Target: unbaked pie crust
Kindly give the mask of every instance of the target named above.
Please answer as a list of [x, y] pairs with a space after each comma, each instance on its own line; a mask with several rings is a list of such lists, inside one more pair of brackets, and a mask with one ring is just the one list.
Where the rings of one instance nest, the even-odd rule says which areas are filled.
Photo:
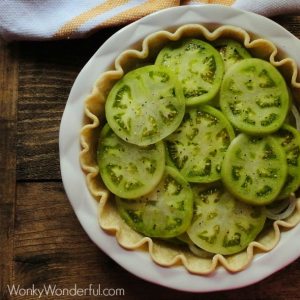
[[276, 47], [273, 43], [267, 40], [253, 36], [240, 28], [231, 26], [219, 26], [210, 31], [204, 26], [197, 24], [189, 24], [180, 27], [173, 31], [159, 31], [148, 36], [141, 42], [133, 45], [133, 49], [126, 50], [118, 56], [112, 69], [102, 74], [97, 81], [92, 92], [87, 98], [85, 104], [85, 116], [81, 134], [81, 147], [80, 160], [82, 168], [86, 176], [87, 185], [91, 193], [99, 203], [98, 215], [100, 226], [109, 234], [114, 234], [120, 245], [127, 249], [143, 251], [148, 251], [152, 259], [160, 265], [167, 267], [183, 264], [189, 272], [201, 275], [210, 274], [220, 265], [232, 272], [237, 272], [246, 268], [251, 262], [255, 254], [269, 251], [274, 248], [279, 241], [281, 233], [294, 227], [300, 222], [300, 198], [297, 199], [296, 209], [291, 216], [286, 219], [273, 222], [273, 226], [266, 227], [259, 235], [254, 242], [250, 243], [244, 251], [233, 255], [225, 256], [217, 254], [210, 258], [200, 258], [191, 253], [186, 247], [146, 237], [134, 231], [123, 221], [117, 212], [113, 197], [108, 191], [101, 180], [97, 163], [96, 153], [100, 130], [105, 123], [105, 114], [104, 109], [106, 97], [116, 81], [129, 71], [145, 64], [153, 63], [158, 52], [170, 41], [175, 41], [185, 37], [193, 37], [209, 41], [213, 41], [219, 38], [231, 38], [240, 42], [250, 51], [253, 56], [267, 60], [273, 65], [279, 69], [290, 86], [295, 102], [300, 103], [300, 85], [297, 66], [293, 59], [285, 57]]

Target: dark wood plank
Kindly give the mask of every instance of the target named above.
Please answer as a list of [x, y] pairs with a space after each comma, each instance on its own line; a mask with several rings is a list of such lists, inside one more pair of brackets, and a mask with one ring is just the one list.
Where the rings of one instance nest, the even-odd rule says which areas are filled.
[[298, 15], [291, 15], [287, 16], [278, 16], [272, 19], [278, 23], [286, 29], [292, 33], [297, 37], [300, 38], [300, 16]]
[[15, 181], [16, 173], [15, 169], [16, 165], [15, 141], [16, 130], [16, 113], [17, 91], [16, 92], [18, 74], [17, 70], [18, 66], [16, 57], [17, 51], [16, 45], [10, 46], [6, 46], [0, 39], [0, 230], [0, 297], [6, 298], [6, 285], [10, 283], [12, 279], [13, 236], [14, 220]]
[[[50, 285], [70, 289], [76, 284], [78, 288], [88, 288], [91, 283], [94, 287], [101, 284], [102, 289], [106, 288], [115, 289], [119, 288], [124, 289], [125, 295], [124, 299], [174, 299], [199, 299], [198, 295], [181, 292], [154, 285], [137, 278], [121, 268], [92, 243], [80, 226], [66, 197], [61, 183], [19, 183], [17, 187], [17, 198], [15, 232], [14, 267], [14, 284], [26, 288], [31, 288], [33, 284], [38, 288]], [[276, 299], [280, 300], [295, 299], [299, 296], [300, 276], [300, 259], [293, 264], [256, 285], [236, 290], [207, 294], [200, 296], [206, 299]], [[58, 299], [71, 299], [67, 295]], [[37, 299], [33, 296], [29, 296], [25, 299]], [[113, 299], [122, 299], [122, 297], [109, 297]], [[13, 299], [23, 299], [21, 296]]]
[[[93, 244], [81, 228], [67, 199], [61, 183], [19, 183], [17, 190], [17, 200], [15, 232], [15, 245], [14, 260], [15, 274], [14, 283], [19, 284], [23, 287], [31, 287], [33, 283], [37, 287], [41, 287], [45, 284], [55, 284], [61, 288], [68, 288], [73, 287], [75, 283], [81, 287], [87, 287], [91, 284], [96, 284], [100, 283], [104, 286], [112, 287], [116, 287], [117, 283], [110, 279], [115, 275], [118, 275], [120, 269]], [[64, 297], [61, 299], [68, 299], [68, 297]]]
[[19, 72], [18, 125], [17, 148], [17, 180], [56, 180], [60, 178], [58, 147], [58, 135], [60, 122], [67, 98], [74, 81], [80, 70], [93, 54], [108, 37], [119, 28], [113, 28], [105, 31], [101, 31], [94, 36], [85, 40], [46, 42], [28, 42], [20, 43]]

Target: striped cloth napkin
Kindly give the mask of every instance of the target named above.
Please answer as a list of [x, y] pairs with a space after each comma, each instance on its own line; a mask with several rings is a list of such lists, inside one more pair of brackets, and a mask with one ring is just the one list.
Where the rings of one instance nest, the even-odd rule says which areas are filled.
[[200, 4], [219, 4], [226, 5], [259, 13], [268, 16], [279, 14], [286, 14], [292, 12], [300, 12], [300, 0], [181, 0], [89, 0], [87, 1], [81, 0], [0, 0], [0, 34], [6, 41], [19, 40], [35, 40], [77, 38], [85, 36], [100, 28], [123, 25], [131, 22], [151, 13], [162, 9], [181, 5]]

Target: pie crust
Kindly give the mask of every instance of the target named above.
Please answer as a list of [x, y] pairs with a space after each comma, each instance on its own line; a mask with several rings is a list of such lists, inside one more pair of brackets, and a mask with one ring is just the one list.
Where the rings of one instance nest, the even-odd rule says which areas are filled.
[[280, 240], [281, 233], [294, 227], [300, 222], [300, 198], [297, 199], [296, 207], [292, 215], [286, 219], [273, 222], [262, 231], [254, 242], [250, 243], [244, 251], [233, 255], [225, 256], [217, 254], [210, 258], [201, 258], [193, 254], [185, 247], [171, 243], [143, 236], [132, 229], [123, 221], [117, 212], [114, 199], [105, 186], [100, 178], [96, 154], [100, 130], [106, 122], [104, 109], [107, 96], [114, 83], [131, 70], [148, 63], [153, 63], [158, 52], [170, 41], [175, 41], [185, 37], [199, 38], [208, 41], [213, 41], [219, 38], [232, 38], [242, 43], [254, 57], [265, 59], [277, 68], [285, 78], [292, 92], [295, 105], [300, 103], [300, 83], [297, 66], [294, 60], [285, 56], [272, 42], [253, 35], [240, 28], [232, 26], [215, 26], [209, 29], [199, 24], [189, 24], [169, 31], [159, 31], [148, 36], [142, 41], [134, 45], [129, 49], [123, 52], [116, 58], [114, 66], [100, 76], [95, 85], [92, 92], [85, 101], [85, 115], [80, 136], [82, 149], [80, 155], [81, 166], [86, 176], [87, 185], [91, 193], [98, 202], [98, 216], [100, 227], [109, 234], [114, 234], [120, 245], [129, 250], [148, 251], [151, 257], [157, 264], [167, 267], [179, 265], [184, 265], [189, 272], [201, 275], [211, 274], [220, 265], [232, 272], [237, 272], [247, 268], [256, 254], [272, 250]]

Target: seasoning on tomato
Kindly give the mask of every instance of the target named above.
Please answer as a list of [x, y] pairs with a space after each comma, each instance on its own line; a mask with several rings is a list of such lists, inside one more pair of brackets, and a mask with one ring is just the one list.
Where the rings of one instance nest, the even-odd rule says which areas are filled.
[[117, 197], [116, 201], [118, 210], [121, 216], [127, 223], [130, 226], [137, 231], [145, 235], [150, 237], [167, 238], [171, 238], [179, 235], [186, 231], [191, 222], [193, 211], [193, 194], [189, 185], [178, 172], [176, 169], [170, 167], [166, 167], [165, 172], [162, 179], [156, 188], [149, 194], [137, 199], [129, 200]]
[[289, 197], [291, 193], [296, 191], [300, 185], [300, 132], [291, 126], [286, 124], [284, 124], [281, 129], [274, 134], [275, 138], [279, 141], [285, 152], [287, 161], [288, 171], [286, 180], [282, 189], [277, 199], [281, 199]]
[[220, 106], [224, 114], [235, 127], [242, 132], [253, 135], [260, 135], [274, 132], [281, 127], [287, 115], [289, 107], [289, 93], [284, 79], [277, 69], [267, 61], [255, 58], [250, 58], [242, 60], [234, 65], [225, 73], [220, 92]]
[[192, 182], [197, 182], [208, 183], [221, 179], [221, 167], [224, 155], [231, 141], [234, 137], [234, 132], [230, 124], [220, 111], [208, 105], [201, 105], [188, 108], [185, 114], [183, 121], [176, 131], [165, 139], [165, 143], [167, 151], [167, 163], [176, 167], [187, 181]]
[[97, 155], [100, 174], [103, 181], [108, 189], [113, 193], [121, 197], [132, 199], [149, 193], [160, 181], [163, 175], [165, 160], [165, 149], [163, 143], [159, 142], [155, 144], [144, 147], [140, 147], [125, 142], [117, 136], [106, 123], [100, 135]]
[[240, 252], [248, 246], [256, 237], [263, 228], [266, 218], [265, 210], [261, 207], [255, 207], [241, 202], [237, 200], [220, 185], [203, 185], [199, 184], [193, 186], [194, 202], [194, 215], [192, 223], [187, 232], [191, 240], [200, 248], [212, 253], [216, 253], [225, 255], [229, 255]]
[[224, 66], [222, 58], [218, 51], [212, 46], [206, 42], [196, 39], [186, 39], [179, 41], [170, 43], [159, 52], [155, 64], [163, 66], [168, 68], [174, 72], [178, 78], [182, 86], [187, 105], [193, 105], [207, 102], [216, 96], [220, 87], [224, 72]]
[[213, 46], [218, 50], [223, 60], [225, 69], [225, 72], [233, 65], [238, 62], [242, 60], [247, 58], [251, 58], [251, 55], [242, 44], [237, 41], [230, 39], [219, 39], [213, 42]]
[[221, 174], [223, 183], [231, 193], [241, 200], [250, 204], [257, 205], [265, 205], [274, 201], [280, 193], [286, 179], [287, 173], [287, 165], [285, 152], [278, 141], [271, 135], [260, 137], [249, 136], [245, 134], [239, 134], [231, 143], [226, 153], [223, 161]]
[[105, 107], [107, 122], [116, 134], [125, 141], [134, 144], [141, 146], [145, 146], [156, 143], [174, 131], [179, 125], [182, 120], [185, 109], [185, 102], [182, 89], [175, 76], [171, 71], [160, 66], [151, 65], [139, 68], [129, 72], [120, 80], [114, 85], [108, 96]]

